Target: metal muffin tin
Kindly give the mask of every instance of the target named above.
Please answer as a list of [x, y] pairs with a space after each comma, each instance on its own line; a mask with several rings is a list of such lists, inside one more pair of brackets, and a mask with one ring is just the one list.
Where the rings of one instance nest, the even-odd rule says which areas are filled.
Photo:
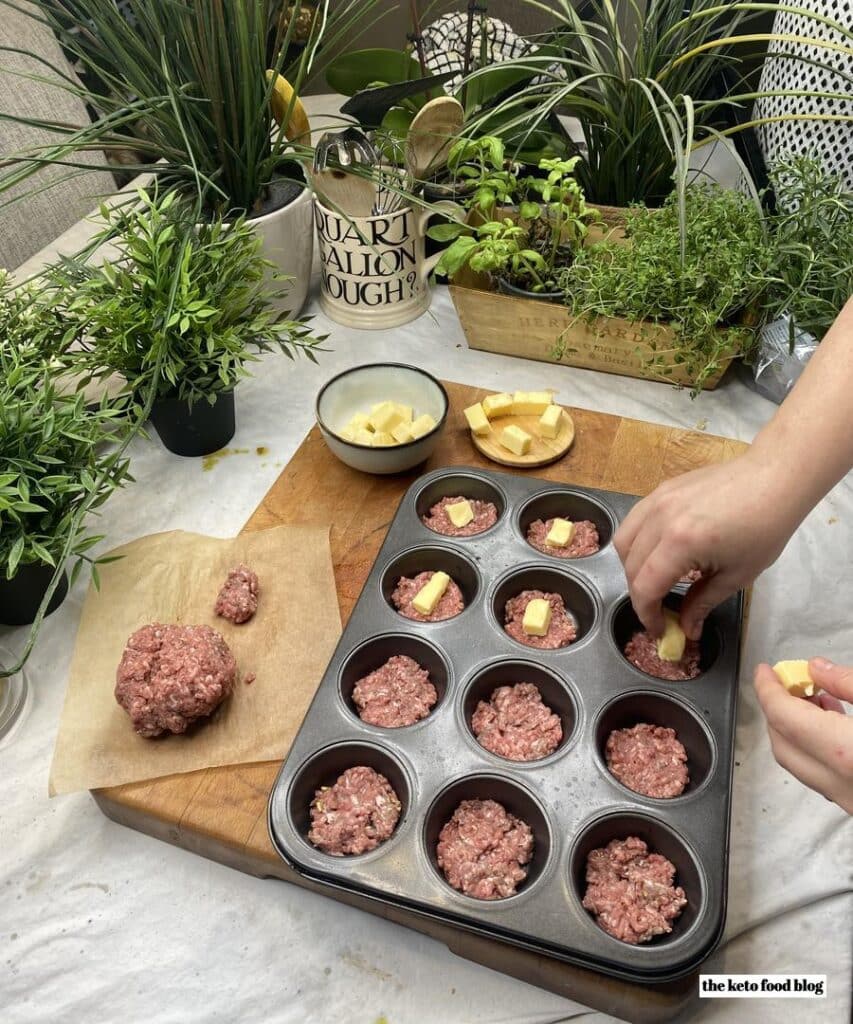
[[[664, 682], [635, 669], [620, 651], [638, 625], [629, 601], [623, 569], [610, 539], [637, 497], [564, 485], [528, 477], [456, 467], [424, 475], [405, 494], [346, 628], [275, 784], [269, 804], [269, 834], [284, 860], [303, 875], [553, 957], [635, 981], [660, 982], [687, 975], [716, 947], [724, 929], [736, 699], [743, 602], [740, 594], [718, 607], [706, 623], [702, 644], [702, 675], [688, 682]], [[586, 857], [591, 850], [634, 834], [673, 862], [689, 901], [670, 934], [635, 947], [608, 936], [582, 906]], [[441, 828], [464, 798], [494, 798], [532, 827], [536, 844], [528, 875], [515, 897], [495, 901], [479, 901], [453, 890], [437, 867], [435, 849]], [[389, 778], [403, 805], [395, 835], [374, 851], [353, 857], [329, 857], [308, 843], [309, 807], [315, 791], [354, 765], [369, 765]], [[557, 751], [541, 761], [515, 763], [480, 748], [469, 727], [474, 706], [498, 685], [521, 681], [535, 682], [548, 705], [562, 717], [564, 737]], [[641, 797], [620, 784], [606, 769], [603, 752], [609, 731], [642, 721], [674, 727], [689, 753], [690, 784], [682, 797], [666, 800]], [[407, 728], [383, 729], [359, 720], [350, 699], [354, 682], [395, 654], [408, 654], [429, 670], [440, 698], [428, 717]], [[528, 648], [511, 639], [502, 628], [504, 603], [519, 591], [533, 587], [561, 593], [578, 626], [578, 640], [555, 652]], [[429, 569], [447, 571], [463, 591], [466, 607], [457, 617], [437, 623], [420, 623], [401, 616], [388, 601], [398, 577]], [[597, 523], [603, 548], [595, 555], [567, 560], [541, 554], [524, 540], [529, 522], [558, 514]], [[500, 516], [494, 528], [469, 538], [449, 538], [430, 531], [419, 518], [432, 504], [449, 494], [495, 501]], [[685, 588], [676, 588], [666, 602], [677, 608]]]

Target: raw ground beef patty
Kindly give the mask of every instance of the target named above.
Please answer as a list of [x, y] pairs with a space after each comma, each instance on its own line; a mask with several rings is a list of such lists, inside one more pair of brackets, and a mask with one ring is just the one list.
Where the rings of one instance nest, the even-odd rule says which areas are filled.
[[241, 563], [229, 571], [217, 597], [214, 610], [217, 615], [237, 624], [245, 623], [255, 614], [258, 605], [259, 583], [256, 573]]
[[528, 871], [526, 866], [531, 860], [534, 842], [531, 827], [506, 811], [501, 804], [493, 800], [462, 800], [440, 833], [437, 848], [437, 862], [451, 886], [466, 895], [483, 900], [502, 899], [515, 894], [517, 885], [526, 878]]
[[599, 552], [600, 544], [597, 528], [593, 522], [586, 520], [578, 521], [574, 523], [575, 530], [570, 544], [563, 547], [548, 544], [545, 539], [552, 527], [554, 518], [544, 521], [540, 519], [534, 520], [528, 528], [526, 538], [529, 544], [538, 550], [546, 554], [562, 558], [576, 558], [585, 556]]
[[209, 715], [232, 691], [237, 669], [236, 661], [224, 638], [208, 625], [163, 625], [156, 623], [140, 627], [128, 640], [116, 673], [115, 698], [130, 716], [136, 732], [145, 737], [156, 737], [164, 732], [183, 733], [195, 720]]
[[687, 902], [684, 890], [674, 885], [676, 867], [661, 854], [649, 853], [646, 843], [635, 836], [621, 840], [613, 840], [605, 848], [593, 849], [587, 857], [586, 876], [587, 887], [582, 906], [594, 913], [599, 926], [616, 938], [631, 944], [647, 942], [655, 936], [672, 932], [672, 922], [678, 918]]
[[608, 770], [624, 785], [633, 791], [653, 798], [672, 798], [680, 795], [689, 781], [686, 750], [672, 728], [642, 723], [629, 728], [612, 731], [607, 739], [605, 752]]
[[[491, 502], [474, 499], [468, 499], [457, 497], [444, 497], [431, 507], [428, 513], [421, 517], [423, 523], [430, 529], [440, 534], [453, 537], [468, 537], [482, 532], [494, 525], [497, 520], [497, 510], [495, 505]], [[451, 521], [445, 510], [447, 505], [458, 503], [467, 499], [471, 506], [474, 517], [471, 522], [462, 527], [456, 527]]]
[[486, 749], [499, 756], [516, 761], [529, 761], [546, 757], [557, 748], [562, 738], [562, 727], [560, 719], [542, 700], [540, 692], [535, 685], [523, 682], [499, 687], [493, 691], [488, 702], [480, 701], [472, 717], [472, 729], [479, 743]]
[[[566, 611], [562, 596], [555, 593], [547, 593], [537, 590], [526, 590], [507, 601], [505, 608], [505, 630], [512, 638], [525, 645], [542, 649], [556, 649], [569, 645], [576, 639], [577, 631], [576, 624]], [[527, 635], [523, 629], [523, 616], [528, 603], [535, 599], [545, 599], [551, 604], [552, 616], [548, 631], [545, 636]]]
[[429, 673], [410, 657], [403, 655], [395, 655], [388, 659], [384, 664], [355, 683], [352, 698], [357, 707], [360, 718], [368, 724], [389, 728], [408, 726], [426, 717], [437, 701], [437, 692], [429, 677]]
[[307, 837], [315, 847], [332, 856], [356, 855], [375, 849], [392, 835], [400, 816], [401, 808], [400, 800], [385, 776], [368, 767], [357, 766], [346, 770], [331, 787], [323, 787], [317, 790], [310, 807], [311, 827]]
[[687, 681], [700, 675], [700, 647], [698, 641], [687, 640], [682, 658], [678, 662], [665, 661], [658, 656], [655, 638], [644, 630], [633, 635], [624, 648], [624, 654], [628, 661], [641, 670], [658, 678], [673, 681]]
[[461, 612], [465, 607], [464, 598], [458, 585], [451, 579], [443, 595], [430, 615], [426, 616], [417, 611], [411, 604], [412, 600], [433, 576], [434, 571], [425, 571], [418, 574], [413, 578], [402, 577], [398, 581], [390, 599], [401, 615], [417, 621], [439, 621], [453, 617]]

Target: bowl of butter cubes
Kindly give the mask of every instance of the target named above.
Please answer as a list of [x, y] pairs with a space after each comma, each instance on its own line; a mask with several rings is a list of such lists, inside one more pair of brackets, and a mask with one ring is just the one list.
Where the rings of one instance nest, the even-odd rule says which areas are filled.
[[375, 363], [353, 367], [331, 378], [320, 390], [316, 403], [316, 419], [324, 440], [334, 455], [347, 465], [359, 471], [375, 474], [392, 474], [406, 471], [426, 460], [432, 453], [446, 424], [449, 405], [447, 393], [440, 382], [424, 370], [411, 365], [392, 363]]

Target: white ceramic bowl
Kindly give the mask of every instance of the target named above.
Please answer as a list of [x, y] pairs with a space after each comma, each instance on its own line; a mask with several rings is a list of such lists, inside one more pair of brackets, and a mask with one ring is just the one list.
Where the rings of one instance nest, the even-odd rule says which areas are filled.
[[[391, 474], [406, 471], [426, 460], [434, 450], [446, 423], [449, 405], [447, 394], [441, 383], [425, 371], [411, 365], [392, 363], [376, 363], [354, 367], [331, 378], [318, 393], [316, 404], [316, 418], [321, 432], [330, 450], [345, 464], [359, 471], [374, 474]], [[415, 417], [427, 413], [436, 421], [436, 427], [421, 438], [404, 444], [376, 448], [346, 440], [336, 434], [359, 412], [369, 413], [372, 406], [386, 400], [396, 401], [413, 407]]]

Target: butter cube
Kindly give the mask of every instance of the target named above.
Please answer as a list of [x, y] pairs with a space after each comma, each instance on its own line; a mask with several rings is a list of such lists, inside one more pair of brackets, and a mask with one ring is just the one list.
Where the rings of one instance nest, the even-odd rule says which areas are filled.
[[369, 419], [367, 415], [363, 413], [357, 413], [350, 419], [348, 426], [354, 431], [361, 429], [373, 430], [369, 423]]
[[356, 431], [349, 425], [348, 425], [337, 431], [337, 435], [341, 438], [351, 442], [356, 441]]
[[553, 519], [552, 525], [545, 539], [547, 544], [559, 547], [565, 547], [569, 545], [573, 538], [575, 530], [574, 522], [569, 521], [558, 517]]
[[442, 571], [437, 571], [415, 596], [412, 601], [412, 605], [416, 611], [424, 615], [430, 615], [440, 601], [450, 582], [450, 578], [448, 574]]
[[428, 414], [422, 414], [410, 424], [410, 431], [414, 439], [418, 439], [428, 433], [436, 427], [436, 421]]
[[492, 419], [512, 414], [513, 400], [512, 395], [505, 393], [499, 393], [486, 396], [481, 403], [486, 416], [490, 419]]
[[678, 615], [673, 611], [665, 609], [665, 628], [663, 636], [656, 640], [657, 655], [662, 661], [677, 662], [683, 657], [686, 644], [686, 637], [680, 625]]
[[514, 425], [512, 425], [503, 429], [500, 439], [500, 444], [517, 455], [520, 456], [527, 454], [530, 449], [532, 442], [532, 437], [525, 431]]
[[403, 421], [403, 417], [393, 402], [387, 401], [379, 404], [372, 409], [369, 419], [369, 425], [377, 432], [384, 432], [389, 433], [397, 425]]
[[542, 414], [539, 420], [539, 430], [542, 437], [552, 439], [557, 437], [560, 428], [562, 417], [562, 407], [553, 404], [548, 406]]
[[404, 423], [411, 423], [413, 419], [413, 409], [411, 406], [407, 406], [400, 403], [394, 402], [394, 406], [401, 416]]
[[400, 444], [409, 442], [414, 439], [410, 429], [410, 424], [407, 422], [402, 422], [393, 428], [391, 432], [393, 439]]
[[487, 435], [490, 431], [490, 427], [488, 418], [481, 403], [477, 403], [463, 410], [465, 416], [469, 427], [473, 434], [480, 436]]
[[537, 391], [531, 392], [515, 391], [512, 402], [512, 415], [534, 415], [541, 416], [552, 403], [553, 391]]
[[818, 690], [809, 673], [807, 660], [787, 660], [779, 662], [772, 668], [786, 688], [793, 696], [802, 697], [812, 697]]
[[391, 433], [383, 431], [377, 431], [372, 436], [372, 445], [376, 447], [393, 446], [396, 442]]
[[355, 442], [363, 445], [372, 446], [375, 434], [366, 428], [359, 428], [355, 433]]
[[523, 616], [522, 625], [523, 632], [528, 635], [541, 637], [546, 635], [550, 625], [552, 614], [552, 609], [550, 603], [544, 599], [537, 598], [530, 601], [527, 605]]
[[449, 504], [445, 507], [447, 514], [452, 523], [456, 527], [464, 527], [473, 520], [474, 516], [473, 510], [470, 503], [466, 498], [461, 501]]

